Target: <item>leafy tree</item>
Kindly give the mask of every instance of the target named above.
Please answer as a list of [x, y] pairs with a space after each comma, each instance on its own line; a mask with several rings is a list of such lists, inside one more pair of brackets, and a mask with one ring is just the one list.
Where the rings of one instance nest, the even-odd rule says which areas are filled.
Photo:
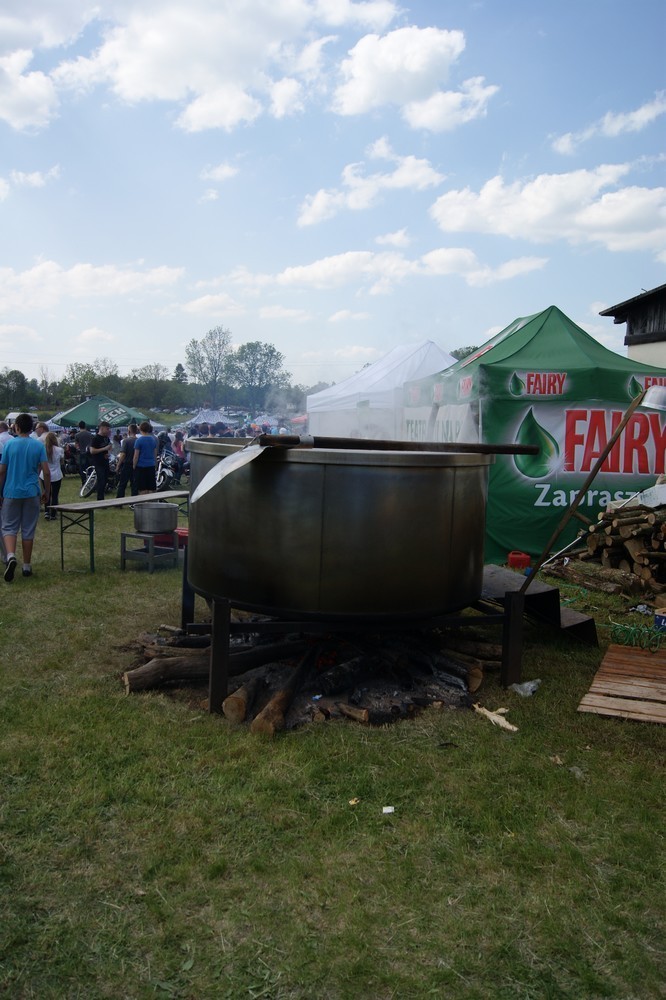
[[466, 346], [450, 351], [451, 355], [457, 360], [461, 360], [472, 354], [478, 350], [478, 346]]
[[63, 380], [66, 394], [77, 399], [86, 395], [90, 395], [94, 394], [97, 388], [98, 380], [98, 376], [92, 365], [78, 362], [67, 364]]
[[92, 364], [75, 362], [67, 365], [61, 386], [64, 396], [68, 397], [75, 402], [86, 396], [101, 393], [113, 396], [118, 394], [122, 387], [123, 381], [119, 375], [117, 364], [111, 359], [104, 357], [94, 359]]
[[10, 370], [7, 366], [0, 374], [0, 395], [5, 409], [11, 409], [18, 405], [23, 405], [27, 404], [27, 399], [28, 383], [24, 374], [19, 370]]
[[186, 384], [188, 381], [188, 377], [184, 367], [181, 363], [178, 363], [175, 368], [172, 378], [172, 381], [176, 382], [182, 385]]
[[286, 388], [290, 385], [291, 374], [283, 369], [284, 355], [272, 345], [259, 342], [251, 342], [240, 346], [230, 357], [227, 368], [229, 382], [243, 391], [249, 409], [255, 412], [264, 407], [269, 391], [274, 392]]
[[155, 382], [166, 381], [169, 377], [168, 369], [163, 365], [159, 363], [152, 363], [141, 368], [132, 370], [130, 377], [138, 380]]
[[125, 392], [129, 392], [132, 402], [141, 407], [157, 409], [164, 405], [164, 396], [167, 388], [170, 384], [168, 368], [160, 363], [154, 363], [132, 370]]
[[227, 359], [231, 338], [231, 331], [219, 326], [211, 329], [201, 340], [191, 340], [186, 347], [186, 357], [190, 373], [196, 382], [205, 389], [210, 406], [214, 408], [218, 405], [225, 376]]

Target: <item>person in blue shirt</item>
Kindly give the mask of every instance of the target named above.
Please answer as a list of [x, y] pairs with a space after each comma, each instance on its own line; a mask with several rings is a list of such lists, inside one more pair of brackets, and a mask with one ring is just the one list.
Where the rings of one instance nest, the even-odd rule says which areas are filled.
[[[39, 519], [42, 488], [44, 502], [48, 498], [50, 490], [50, 471], [43, 441], [30, 436], [33, 429], [33, 420], [29, 414], [20, 413], [14, 423], [19, 436], [5, 442], [0, 460], [0, 493], [2, 497], [2, 532], [6, 555], [4, 578], [6, 582], [12, 582], [17, 567], [16, 548], [19, 531], [21, 535], [23, 561], [22, 576], [27, 577], [33, 576], [31, 562], [35, 530]], [[40, 482], [40, 470], [44, 479]]]
[[154, 492], [156, 488], [156, 467], [158, 443], [152, 432], [152, 425], [147, 421], [143, 421], [139, 426], [140, 435], [135, 440], [133, 459], [133, 465], [135, 472], [135, 486], [139, 494]]

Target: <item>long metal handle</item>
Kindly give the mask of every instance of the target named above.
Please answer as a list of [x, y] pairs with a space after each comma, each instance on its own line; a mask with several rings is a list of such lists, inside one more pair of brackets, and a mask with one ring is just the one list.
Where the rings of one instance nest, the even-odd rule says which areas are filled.
[[282, 435], [261, 435], [253, 441], [263, 447], [307, 447], [327, 449], [336, 449], [394, 451], [413, 451], [455, 453], [469, 453], [499, 455], [538, 455], [539, 447], [534, 445], [446, 442], [417, 442], [397, 440], [383, 440], [337, 437]]

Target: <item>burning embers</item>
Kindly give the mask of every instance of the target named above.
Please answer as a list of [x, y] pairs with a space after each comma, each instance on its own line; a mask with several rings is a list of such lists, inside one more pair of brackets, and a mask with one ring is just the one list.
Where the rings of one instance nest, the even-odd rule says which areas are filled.
[[[252, 621], [248, 621], [248, 633], [231, 641], [229, 693], [221, 708], [231, 722], [248, 724], [251, 731], [272, 734], [308, 723], [347, 718], [372, 725], [383, 725], [414, 716], [427, 707], [454, 708], [471, 706], [469, 694], [479, 689], [485, 668], [500, 668], [501, 646], [488, 640], [481, 630], [466, 630], [464, 639], [455, 629], [382, 633], [370, 632], [354, 636], [289, 634], [277, 642], [252, 632]], [[123, 674], [127, 693], [161, 685], [182, 690], [183, 684], [199, 684], [194, 696], [201, 702], [201, 684], [208, 678], [209, 664], [208, 636], [187, 636], [172, 628], [169, 636], [145, 635], [139, 638], [140, 652], [137, 665]]]

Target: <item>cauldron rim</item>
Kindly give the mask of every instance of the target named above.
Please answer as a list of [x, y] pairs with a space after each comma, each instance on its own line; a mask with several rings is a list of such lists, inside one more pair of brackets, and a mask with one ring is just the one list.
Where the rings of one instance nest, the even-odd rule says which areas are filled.
[[[266, 449], [260, 457], [260, 462], [360, 466], [397, 467], [468, 467], [488, 466], [494, 463], [496, 456], [467, 452], [409, 451], [375, 450], [370, 447], [366, 449], [292, 448], [272, 447]], [[210, 456], [228, 457], [233, 439], [195, 439], [187, 444], [190, 451]], [[240, 444], [230, 452], [234, 454], [244, 445]]]

